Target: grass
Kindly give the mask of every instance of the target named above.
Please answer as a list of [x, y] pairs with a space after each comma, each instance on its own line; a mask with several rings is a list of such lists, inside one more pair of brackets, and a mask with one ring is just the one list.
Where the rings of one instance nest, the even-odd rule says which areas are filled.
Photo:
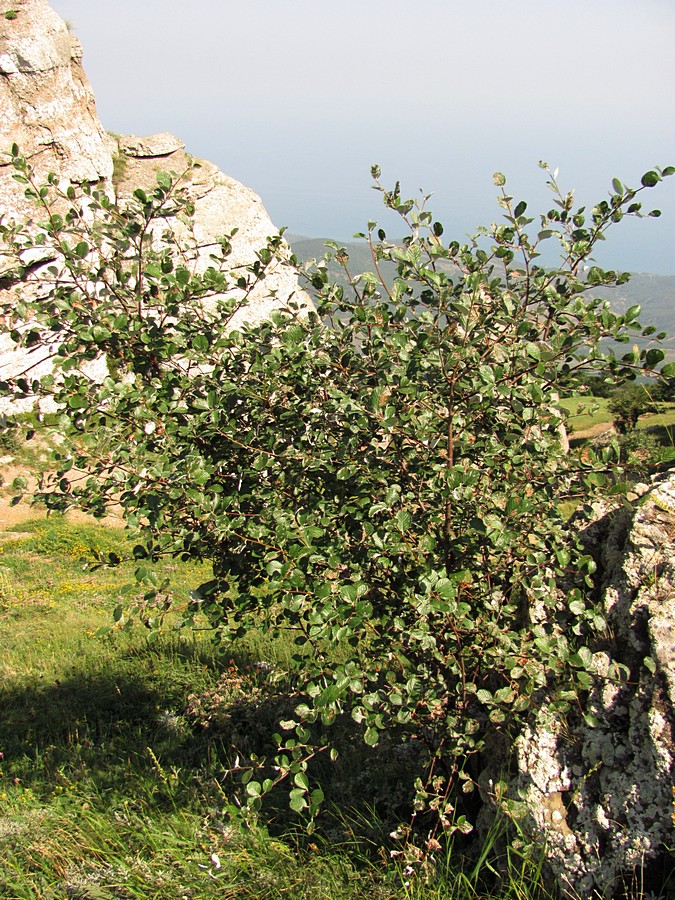
[[[611, 426], [613, 418], [612, 413], [608, 410], [609, 399], [589, 396], [573, 396], [559, 401], [561, 406], [569, 412], [568, 426], [572, 434], [589, 430], [602, 425]], [[641, 416], [639, 420], [638, 427], [645, 430], [657, 427], [668, 429], [668, 433], [672, 435], [675, 424], [675, 403], [663, 404], [660, 412]]]
[[569, 412], [568, 426], [572, 432], [584, 431], [603, 424], [611, 425], [612, 415], [608, 409], [608, 399], [589, 396], [575, 396], [560, 400], [560, 406]]
[[[113, 569], [91, 567], [97, 555], [125, 550], [125, 532], [100, 525], [73, 525], [61, 517], [30, 521], [0, 545], [0, 770], [0, 896], [20, 900], [70, 900], [218, 898], [406, 898], [424, 900], [433, 898], [548, 897], [539, 851], [530, 856], [514, 844], [496, 851], [504, 834], [493, 832], [484, 845], [484, 859], [447, 849], [425, 876], [412, 877], [389, 855], [386, 845], [396, 790], [409, 773], [375, 750], [349, 748], [335, 770], [331, 806], [317, 833], [308, 839], [279, 804], [260, 824], [244, 827], [225, 774], [235, 753], [262, 752], [279, 701], [256, 662], [284, 654], [264, 637], [224, 658], [218, 655], [206, 632], [174, 633], [169, 626], [154, 643], [147, 642], [145, 629], [98, 631], [109, 624], [122, 587], [133, 578], [133, 560]], [[171, 576], [177, 600], [209, 575], [205, 565], [168, 563], [162, 568]]]

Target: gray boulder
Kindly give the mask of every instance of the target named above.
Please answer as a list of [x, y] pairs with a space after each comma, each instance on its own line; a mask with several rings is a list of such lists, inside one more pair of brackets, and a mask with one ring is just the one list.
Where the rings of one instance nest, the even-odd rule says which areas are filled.
[[585, 536], [599, 563], [598, 585], [609, 624], [609, 633], [599, 642], [593, 657], [594, 685], [578, 710], [562, 721], [544, 707], [516, 742], [518, 776], [512, 790], [526, 806], [530, 830], [545, 837], [547, 858], [564, 893], [572, 897], [612, 897], [618, 895], [636, 868], [643, 876], [673, 838], [675, 751], [675, 475], [660, 476], [632, 509], [620, 508], [604, 514]]

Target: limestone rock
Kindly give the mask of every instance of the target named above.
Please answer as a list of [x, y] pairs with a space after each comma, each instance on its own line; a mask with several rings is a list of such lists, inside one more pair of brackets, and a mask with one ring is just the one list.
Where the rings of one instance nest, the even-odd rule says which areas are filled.
[[[198, 159], [198, 168], [190, 170], [187, 192], [194, 204], [193, 233], [197, 245], [206, 248], [197, 255], [197, 268], [202, 270], [210, 265], [209, 246], [220, 237], [236, 229], [228, 262], [232, 269], [244, 268], [255, 259], [255, 251], [265, 246], [267, 237], [276, 231], [269, 218], [260, 198], [251, 190], [223, 173], [214, 164]], [[148, 191], [155, 186], [158, 171], [171, 171], [180, 175], [188, 170], [192, 161], [183, 144], [171, 134], [164, 133], [144, 138], [120, 135], [115, 152], [119, 174], [114, 183], [118, 199], [130, 196], [137, 187]], [[296, 277], [288, 267], [277, 264], [267, 275], [264, 282], [253, 291], [245, 311], [233, 318], [234, 326], [244, 320], [259, 321], [281, 305], [294, 301], [306, 308], [312, 304], [306, 294], [298, 288]]]
[[[138, 188], [153, 189], [158, 171], [186, 172], [192, 162], [182, 141], [167, 132], [146, 137], [107, 135], [97, 116], [93, 93], [82, 68], [82, 47], [45, 0], [0, 0], [0, 154], [7, 154], [14, 142], [33, 167], [40, 182], [51, 172], [57, 175], [62, 185], [94, 183], [122, 203]], [[200, 167], [192, 170], [188, 187], [195, 209], [193, 226], [194, 248], [191, 261], [198, 272], [210, 265], [210, 244], [235, 230], [228, 266], [245, 268], [256, 260], [256, 252], [265, 246], [267, 237], [277, 233], [258, 196], [210, 163], [201, 161]], [[299, 288], [292, 268], [277, 263], [251, 293], [245, 309], [232, 318], [232, 324], [263, 319], [275, 309], [291, 302], [310, 309], [310, 298]], [[36, 215], [34, 204], [24, 196], [24, 186], [16, 182], [6, 155], [0, 155], [0, 210], [7, 219], [21, 221]], [[0, 377], [16, 375], [25, 365], [25, 353], [16, 351], [8, 336], [0, 336]], [[35, 367], [37, 351], [29, 360], [33, 377], [51, 369], [48, 360]], [[16, 9], [16, 18], [6, 19], [4, 13]], [[182, 226], [175, 220], [171, 226], [177, 234]], [[7, 411], [8, 403], [0, 401], [0, 411]], [[44, 263], [56, 257], [45, 255]]]
[[611, 630], [611, 639], [594, 654], [595, 685], [583, 702], [583, 714], [562, 723], [542, 710], [517, 742], [519, 797], [526, 802], [532, 827], [546, 836], [548, 859], [565, 893], [572, 897], [591, 896], [611, 897], [619, 893], [622, 879], [636, 866], [646, 871], [673, 835], [675, 754], [675, 516], [671, 498], [675, 496], [675, 475], [661, 479], [633, 510], [619, 509], [604, 516], [589, 530], [588, 542], [598, 559], [603, 601]]
[[160, 158], [168, 156], [185, 149], [185, 145], [173, 135], [167, 132], [163, 132], [148, 137], [122, 136], [119, 141], [120, 151], [126, 156], [140, 159], [151, 158]]
[[[31, 162], [41, 179], [53, 170], [73, 183], [94, 182], [112, 177], [113, 165], [104, 130], [97, 116], [93, 92], [82, 67], [82, 49], [78, 40], [69, 33], [64, 23], [45, 0], [23, 0], [12, 3], [0, 0], [0, 153], [6, 153], [15, 142]], [[33, 204], [24, 197], [23, 189], [12, 177], [14, 169], [0, 156], [0, 207], [4, 214], [19, 219], [33, 214]], [[16, 10], [16, 18], [7, 19], [4, 14], [11, 9]]]

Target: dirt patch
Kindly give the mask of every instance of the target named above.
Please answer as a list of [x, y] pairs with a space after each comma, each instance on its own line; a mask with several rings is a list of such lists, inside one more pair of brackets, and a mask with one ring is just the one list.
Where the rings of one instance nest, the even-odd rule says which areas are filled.
[[614, 430], [612, 423], [600, 423], [596, 425], [584, 430], [570, 432], [569, 436], [571, 440], [581, 440], [593, 438], [605, 433], [610, 432]]
[[[0, 525], [0, 534], [8, 531], [12, 532], [11, 540], [16, 538], [16, 533], [25, 521], [48, 518], [49, 512], [44, 505], [31, 502], [33, 493], [36, 487], [36, 479], [29, 469], [16, 464], [12, 458], [6, 457], [0, 459]], [[74, 509], [65, 513], [66, 520], [75, 523], [95, 523], [119, 527], [124, 524], [122, 517], [114, 512], [104, 519], [97, 519], [79, 510]], [[20, 477], [26, 479], [28, 489], [19, 503], [14, 502], [15, 491], [11, 487], [13, 481]], [[0, 541], [9, 539], [0, 536]]]

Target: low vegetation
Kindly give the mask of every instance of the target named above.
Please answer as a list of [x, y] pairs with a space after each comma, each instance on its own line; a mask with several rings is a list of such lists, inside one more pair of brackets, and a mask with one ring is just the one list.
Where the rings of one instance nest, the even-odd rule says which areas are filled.
[[[137, 563], [130, 561], [115, 568], [96, 567], [99, 555], [132, 549], [123, 530], [111, 526], [71, 524], [59, 515], [22, 522], [20, 532], [4, 532], [0, 552], [0, 629], [2, 633], [0, 745], [0, 896], [29, 900], [77, 898], [223, 898], [228, 897], [395, 898], [546, 896], [539, 875], [540, 858], [515, 850], [489, 852], [497, 833], [486, 838], [485, 856], [462, 860], [446, 848], [425, 878], [411, 881], [400, 866], [379, 852], [393, 826], [386, 813], [393, 791], [402, 799], [400, 779], [409, 776], [405, 764], [354, 748], [334, 787], [335, 801], [322, 834], [307, 840], [280, 808], [265, 827], [243, 825], [227, 775], [236, 757], [263, 743], [274, 710], [265, 705], [280, 701], [284, 687], [269, 677], [290, 648], [273, 647], [263, 634], [223, 652], [214, 647], [207, 630], [172, 635], [170, 628], [152, 643], [145, 628], [105, 630]], [[179, 598], [203, 580], [205, 566], [179, 562], [168, 567]]]
[[[606, 398], [575, 394], [561, 400], [560, 404], [568, 413], [566, 424], [571, 435], [579, 439], [611, 431], [615, 422], [616, 415], [611, 408], [611, 398]], [[634, 426], [647, 431], [654, 428], [670, 429], [675, 423], [675, 403], [653, 403], [649, 401], [646, 405], [649, 411], [639, 413]]]
[[[154, 191], [139, 190], [121, 207], [96, 188], [62, 192], [54, 176], [42, 186], [15, 146], [10, 163], [42, 214], [39, 227], [0, 223], [7, 259], [5, 283], [18, 292], [4, 310], [13, 341], [26, 349], [51, 341], [58, 364], [53, 376], [18, 378], [1, 386], [11, 396], [52, 398], [61, 409], [55, 470], [41, 479], [37, 496], [52, 512], [77, 507], [100, 519], [114, 507], [129, 526], [130, 543], [91, 545], [86, 577], [127, 576], [127, 587], [91, 588], [99, 603], [111, 605], [115, 628], [86, 613], [98, 655], [54, 654], [53, 683], [22, 669], [6, 704], [25, 723], [21, 747], [8, 735], [8, 753], [18, 760], [15, 795], [28, 788], [59, 811], [69, 791], [80, 798], [67, 835], [90, 847], [106, 821], [113, 862], [97, 849], [93, 855], [130, 896], [169, 896], [179, 883], [185, 896], [207, 896], [212, 887], [253, 896], [363, 896], [533, 896], [544, 893], [538, 836], [522, 832], [505, 756], [502, 776], [480, 783], [492, 747], [507, 747], [543, 700], [561, 717], [581, 702], [594, 676], [592, 650], [608, 637], [593, 580], [595, 565], [561, 510], [574, 503], [578, 523], [591, 517], [591, 499], [625, 493], [632, 461], [616, 439], [567, 452], [562, 430], [568, 415], [559, 398], [594, 376], [616, 385], [656, 371], [665, 359], [633, 307], [617, 315], [597, 293], [625, 282], [629, 275], [586, 266], [596, 244], [622, 217], [643, 215], [640, 196], [675, 170], [648, 171], [636, 190], [614, 180], [609, 198], [585, 211], [544, 163], [552, 208], [535, 218], [507, 192], [504, 175], [494, 175], [504, 218], [467, 243], [447, 242], [423, 200], [409, 202], [374, 178], [386, 206], [399, 214], [409, 236], [393, 243], [374, 222], [365, 235], [375, 271], [352, 274], [346, 249], [337, 245], [305, 275], [316, 296], [316, 313], [291, 301], [263, 323], [230, 327], [275, 265], [295, 265], [275, 235], [245, 272], [228, 273], [229, 238], [214, 245], [206, 272], [194, 265], [177, 222], [190, 224], [191, 204], [178, 175], [159, 173]], [[17, 541], [37, 558], [63, 539], [49, 532]], [[83, 365], [105, 353], [109, 376], [94, 385]], [[243, 875], [236, 860], [256, 860], [257, 846], [274, 855], [274, 872], [258, 862]], [[545, 269], [537, 260], [545, 241], [557, 243], [561, 264]], [[30, 261], [47, 250], [59, 263], [37, 271]], [[349, 290], [329, 277], [329, 262], [341, 265]], [[52, 796], [38, 788], [43, 777], [64, 779]], [[149, 859], [162, 860], [152, 892], [147, 886]], [[187, 883], [194, 866], [204, 866], [204, 888]], [[11, 869], [25, 893], [25, 857]], [[83, 583], [68, 607], [87, 604]], [[26, 300], [24, 282], [39, 281], [39, 291]], [[477, 831], [481, 807], [494, 825]], [[74, 876], [61, 865], [59, 891]], [[187, 598], [176, 579], [194, 578]], [[619, 357], [608, 347], [634, 347]]]

